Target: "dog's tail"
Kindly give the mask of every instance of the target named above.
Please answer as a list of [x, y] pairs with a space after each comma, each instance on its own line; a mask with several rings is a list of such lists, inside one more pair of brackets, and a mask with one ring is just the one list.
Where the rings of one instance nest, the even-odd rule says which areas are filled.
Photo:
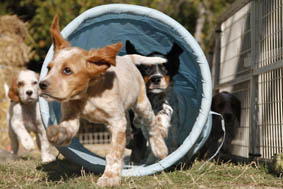
[[130, 55], [126, 55], [129, 56], [131, 59], [132, 61], [135, 65], [146, 64], [144, 65], [149, 64], [162, 64], [168, 61], [164, 58], [158, 57], [148, 57], [140, 55], [134, 54]]

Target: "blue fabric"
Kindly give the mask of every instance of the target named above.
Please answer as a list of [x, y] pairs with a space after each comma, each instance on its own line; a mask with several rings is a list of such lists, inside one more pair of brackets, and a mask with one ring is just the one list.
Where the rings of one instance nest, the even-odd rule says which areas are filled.
[[[174, 97], [178, 102], [178, 106], [180, 114], [178, 127], [180, 136], [179, 138], [180, 148], [158, 163], [144, 167], [137, 167], [126, 166], [122, 174], [126, 176], [133, 175], [135, 176], [151, 174], [164, 169], [179, 161], [182, 157], [189, 152], [191, 157], [196, 152], [206, 139], [210, 131], [211, 122], [207, 121], [211, 100], [211, 82], [209, 68], [203, 53], [194, 39], [184, 28], [171, 18], [158, 11], [144, 7], [129, 5], [116, 4], [97, 7], [85, 12], [73, 21], [64, 29], [62, 33], [74, 46], [78, 46], [85, 49], [98, 48], [114, 43], [129, 40], [133, 43], [139, 52], [146, 54], [156, 51], [166, 54], [175, 42], [184, 50], [180, 58], [180, 63], [179, 73], [174, 77], [176, 97]], [[90, 155], [92, 153], [84, 149], [75, 138], [74, 141], [68, 148], [59, 148], [60, 151], [68, 158], [97, 172], [103, 170], [102, 166], [106, 163], [98, 157]], [[60, 119], [60, 104], [56, 103], [48, 103], [40, 98], [41, 110], [44, 122], [47, 128], [50, 124], [57, 124]], [[41, 78], [47, 74], [46, 66], [52, 58], [53, 54], [51, 47], [45, 60], [41, 74]], [[125, 54], [125, 47], [120, 52], [120, 56]]]

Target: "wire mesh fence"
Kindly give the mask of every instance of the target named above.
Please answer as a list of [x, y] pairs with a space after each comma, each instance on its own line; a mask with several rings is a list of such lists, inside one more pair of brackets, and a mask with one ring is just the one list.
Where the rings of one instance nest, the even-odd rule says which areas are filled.
[[241, 156], [246, 158], [255, 156], [267, 159], [271, 158], [275, 154], [283, 152], [283, 121], [282, 102], [283, 53], [283, 0], [238, 0], [227, 10], [222, 15], [218, 25], [218, 32], [215, 51], [215, 57], [212, 67], [214, 86], [214, 90], [226, 90], [238, 97], [242, 104], [241, 117], [241, 122], [236, 135], [237, 136], [233, 142], [233, 155]]

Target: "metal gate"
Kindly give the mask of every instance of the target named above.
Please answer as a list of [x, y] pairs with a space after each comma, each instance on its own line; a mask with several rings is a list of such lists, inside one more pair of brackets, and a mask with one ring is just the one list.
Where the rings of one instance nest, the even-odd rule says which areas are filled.
[[232, 144], [233, 148], [233, 155], [244, 157], [258, 156], [264, 159], [268, 159], [277, 153], [283, 152], [283, 93], [282, 89], [283, 65], [283, 0], [238, 0], [228, 9], [221, 15], [217, 28], [217, 34], [214, 58], [212, 65], [212, 73], [214, 85], [214, 90], [225, 90], [231, 92], [240, 99], [242, 105], [240, 126], [237, 130], [236, 137]]

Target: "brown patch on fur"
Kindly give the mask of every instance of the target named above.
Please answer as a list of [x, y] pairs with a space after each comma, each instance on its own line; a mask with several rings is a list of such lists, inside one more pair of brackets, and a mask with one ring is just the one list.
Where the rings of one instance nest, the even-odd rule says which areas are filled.
[[145, 76], [144, 79], [145, 84], [147, 84], [150, 78], [149, 76]]
[[105, 73], [99, 77], [93, 79], [89, 81], [89, 86], [92, 86], [92, 90], [88, 90], [88, 96], [94, 97], [95, 96], [101, 96], [101, 95], [105, 90], [109, 90], [113, 88], [114, 84], [114, 80], [116, 76], [117, 75], [113, 72], [107, 72]]
[[17, 81], [17, 77], [14, 77], [12, 80], [10, 88], [9, 86], [8, 96], [12, 101], [17, 103], [18, 102], [20, 101], [18, 90]]
[[88, 71], [90, 76], [92, 76], [92, 77], [100, 74], [104, 72], [112, 65], [112, 66], [116, 66], [116, 57], [118, 53], [122, 47], [122, 43], [117, 43], [115, 44], [109, 45], [102, 48], [96, 50], [92, 49], [88, 51], [89, 56], [87, 59], [88, 63], [87, 68]]
[[126, 139], [125, 141], [126, 137], [126, 133], [124, 132], [118, 132], [117, 134], [116, 143], [120, 145], [117, 145], [117, 151], [122, 154], [118, 154], [122, 156], [123, 154], [123, 150], [125, 145]]
[[[66, 63], [63, 63], [61, 67], [60, 66], [61, 79], [68, 80], [67, 81], [70, 86], [71, 84], [73, 88], [70, 97], [77, 95], [82, 92], [85, 91], [88, 86], [88, 85], [90, 78], [89, 79], [87, 68], [85, 64], [77, 64], [74, 62], [81, 62], [82, 57], [80, 56], [73, 56], [69, 59], [71, 60], [66, 60]], [[64, 70], [66, 67], [70, 68], [72, 71], [73, 73], [74, 71], [73, 75], [68, 75], [64, 74]], [[60, 81], [60, 78], [58, 78], [59, 79]]]
[[69, 47], [70, 46], [69, 42], [64, 39], [60, 33], [60, 29], [59, 25], [58, 14], [56, 14], [53, 19], [50, 29], [50, 32], [53, 40], [54, 46], [54, 50], [55, 52], [66, 47]]
[[67, 138], [66, 136], [66, 141], [63, 143], [68, 144], [70, 144], [72, 140], [73, 136], [74, 137], [72, 133], [73, 132], [71, 132], [65, 128], [66, 130]]
[[104, 176], [105, 176], [109, 178], [112, 178], [117, 177], [121, 174], [119, 172], [115, 173], [116, 172], [108, 172], [110, 171], [106, 172], [105, 171]]
[[48, 71], [50, 71], [54, 65], [54, 62], [52, 60], [47, 66]]
[[170, 76], [166, 75], [165, 78], [165, 82], [166, 80], [167, 86], [168, 86], [171, 80]]
[[[67, 102], [66, 102], [61, 105], [64, 107], [65, 112], [63, 112], [63, 116], [62, 119], [65, 120], [69, 120], [76, 119], [76, 118], [83, 108], [86, 102], [85, 102], [81, 100], [75, 100]], [[75, 110], [77, 111], [74, 111]]]
[[109, 178], [113, 178], [114, 177], [114, 173], [112, 172], [108, 172], [110, 171], [106, 172], [105, 171], [104, 176], [105, 176]]

